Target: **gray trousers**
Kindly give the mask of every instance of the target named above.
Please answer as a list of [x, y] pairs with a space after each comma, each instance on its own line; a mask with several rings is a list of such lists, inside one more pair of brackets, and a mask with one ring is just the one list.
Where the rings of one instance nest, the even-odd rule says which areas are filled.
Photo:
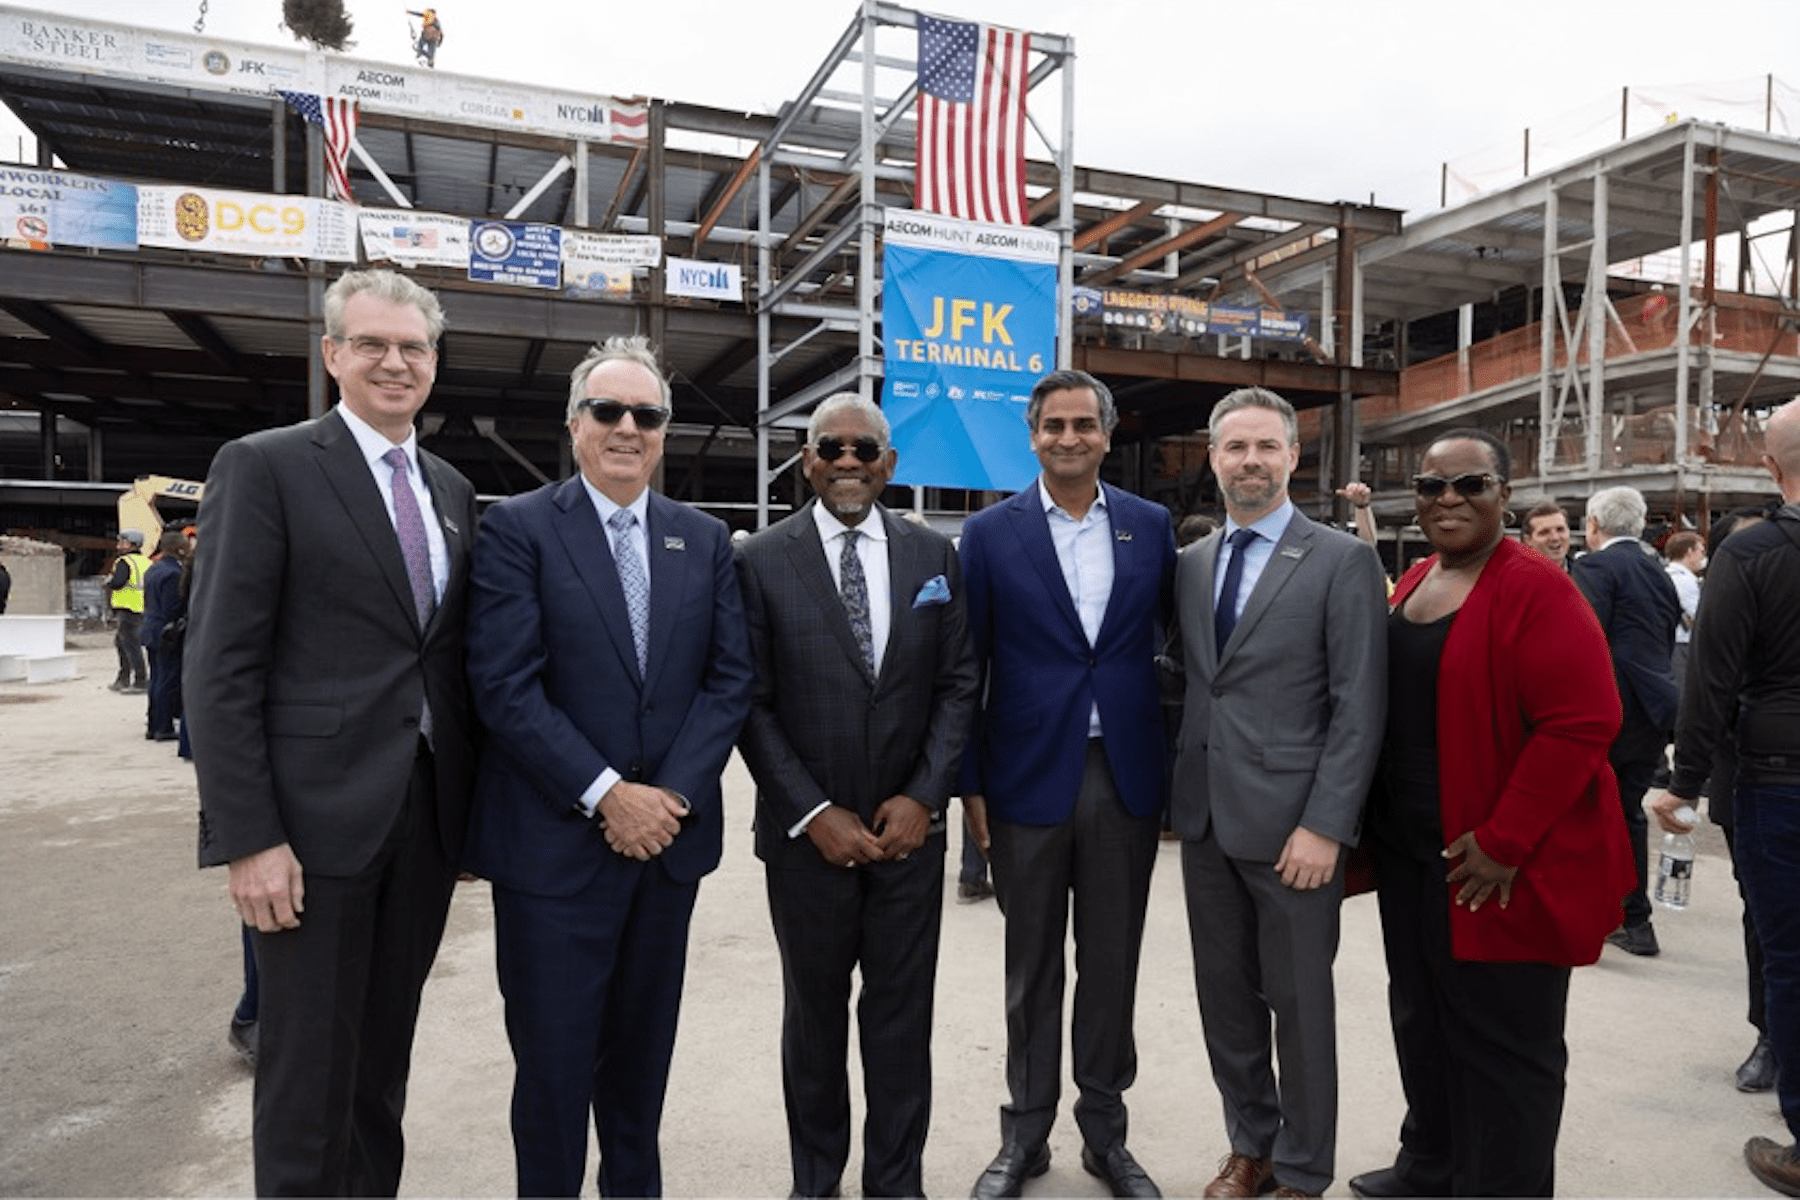
[[1087, 1144], [1102, 1153], [1126, 1141], [1126, 1112], [1122, 1094], [1136, 1078], [1133, 1020], [1140, 951], [1151, 877], [1158, 845], [1159, 817], [1133, 817], [1118, 799], [1101, 741], [1089, 741], [1084, 777], [1073, 814], [1058, 826], [1034, 826], [990, 821], [990, 860], [997, 900], [1005, 917], [1005, 945], [1008, 1103], [1000, 1109], [1003, 1142], [1034, 1148], [1045, 1143], [1055, 1119], [1060, 1093], [1067, 929], [1073, 899], [1076, 978], [1071, 1035], [1074, 1080], [1080, 1092], [1074, 1114]]
[[[1272, 1159], [1278, 1184], [1310, 1193], [1323, 1193], [1333, 1180], [1338, 1098], [1333, 967], [1338, 946], [1343, 882], [1342, 864], [1328, 885], [1305, 892], [1285, 887], [1270, 863], [1229, 858], [1210, 829], [1202, 840], [1182, 842], [1182, 862], [1199, 1008], [1214, 1080], [1222, 1096], [1231, 1152]], [[1272, 1049], [1280, 1062], [1279, 1084], [1275, 1075]]]

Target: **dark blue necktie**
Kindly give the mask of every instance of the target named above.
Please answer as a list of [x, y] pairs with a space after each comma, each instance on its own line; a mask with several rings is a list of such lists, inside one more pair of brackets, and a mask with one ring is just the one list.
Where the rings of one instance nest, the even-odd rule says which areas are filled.
[[1254, 529], [1238, 528], [1229, 538], [1232, 551], [1215, 610], [1215, 627], [1216, 651], [1221, 654], [1238, 621], [1238, 608], [1237, 599], [1243, 572], [1247, 546], [1259, 536]]

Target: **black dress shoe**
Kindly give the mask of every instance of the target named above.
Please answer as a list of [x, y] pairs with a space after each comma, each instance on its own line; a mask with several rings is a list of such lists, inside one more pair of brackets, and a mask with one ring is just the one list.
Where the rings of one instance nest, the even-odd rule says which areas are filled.
[[1653, 928], [1648, 920], [1640, 924], [1621, 926], [1606, 936], [1606, 942], [1632, 955], [1640, 957], [1655, 957], [1661, 950]]
[[228, 1042], [250, 1068], [254, 1069], [256, 1065], [258, 1042], [258, 1023], [254, 1020], [240, 1020], [234, 1016], [230, 1024], [228, 1035]]
[[1084, 1144], [1081, 1159], [1084, 1170], [1108, 1183], [1114, 1197], [1162, 1197], [1160, 1190], [1122, 1143], [1102, 1154]]
[[1396, 1167], [1390, 1166], [1352, 1177], [1347, 1183], [1353, 1195], [1379, 1200], [1425, 1196], [1433, 1193], [1416, 1190], [1403, 1179]]
[[1025, 1179], [1041, 1176], [1049, 1169], [1050, 1151], [1045, 1143], [1030, 1149], [1016, 1143], [1009, 1143], [1003, 1147], [977, 1180], [971, 1192], [972, 1200], [998, 1200], [1020, 1196]]
[[1738, 1090], [1748, 1093], [1757, 1093], [1770, 1091], [1776, 1086], [1778, 1074], [1775, 1060], [1766, 1036], [1759, 1036], [1756, 1043], [1749, 1055], [1736, 1071], [1735, 1083]]

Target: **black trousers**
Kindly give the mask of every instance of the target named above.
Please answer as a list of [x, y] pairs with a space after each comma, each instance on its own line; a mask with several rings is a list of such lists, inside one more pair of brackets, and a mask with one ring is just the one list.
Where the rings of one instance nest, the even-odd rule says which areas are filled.
[[1067, 933], [1073, 903], [1076, 976], [1070, 1041], [1079, 1096], [1074, 1113], [1086, 1144], [1103, 1153], [1126, 1140], [1127, 1124], [1123, 1093], [1135, 1079], [1134, 1011], [1139, 960], [1151, 876], [1158, 847], [1160, 817], [1133, 817], [1119, 800], [1100, 740], [1089, 741], [1085, 772], [1073, 815], [1058, 826], [1030, 826], [990, 820], [990, 857], [997, 900], [1005, 917], [1005, 945], [1008, 1103], [1000, 1110], [1003, 1141], [1036, 1148], [1047, 1140], [1059, 1102]]
[[253, 1134], [256, 1191], [263, 1196], [395, 1196], [405, 1155], [402, 1124], [413, 1039], [421, 994], [445, 927], [456, 875], [438, 836], [432, 756], [422, 752], [414, 765], [406, 800], [382, 849], [366, 870], [346, 879], [307, 873], [300, 928], [255, 936], [260, 987]]
[[854, 868], [796, 869], [767, 868], [766, 887], [783, 970], [782, 1072], [795, 1194], [824, 1197], [838, 1193], [851, 1142], [851, 1111], [847, 1065], [852, 979], [860, 969], [861, 985], [856, 1008], [867, 1115], [863, 1129], [862, 1196], [924, 1196], [922, 1161], [931, 1111], [931, 1029], [940, 936], [946, 835], [937, 833], [907, 859]]
[[1383, 853], [1377, 848], [1380, 908], [1389, 978], [1390, 1012], [1407, 1112], [1402, 1125], [1396, 1168], [1413, 1194], [1436, 1196], [1550, 1196], [1554, 1193], [1555, 1153], [1564, 1101], [1567, 1051], [1564, 1035], [1570, 969], [1547, 964], [1457, 961], [1451, 953], [1445, 864]]
[[1652, 910], [1647, 890], [1648, 870], [1648, 819], [1642, 803], [1669, 739], [1667, 731], [1656, 728], [1632, 702], [1627, 707], [1623, 725], [1609, 752], [1609, 760], [1617, 778], [1622, 806], [1637, 872], [1636, 889], [1624, 899], [1624, 923], [1629, 927], [1649, 922]]

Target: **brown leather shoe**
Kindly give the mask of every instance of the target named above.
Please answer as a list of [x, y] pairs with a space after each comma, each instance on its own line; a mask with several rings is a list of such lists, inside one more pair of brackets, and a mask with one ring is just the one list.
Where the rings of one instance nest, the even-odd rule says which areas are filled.
[[1264, 1195], [1275, 1189], [1271, 1159], [1264, 1157], [1260, 1158], [1232, 1153], [1222, 1159], [1217, 1177], [1204, 1188], [1202, 1195], [1208, 1198], [1244, 1198]]
[[1744, 1153], [1747, 1165], [1758, 1180], [1776, 1191], [1788, 1196], [1800, 1197], [1800, 1142], [1793, 1146], [1783, 1146], [1765, 1137], [1753, 1137], [1745, 1144]]

